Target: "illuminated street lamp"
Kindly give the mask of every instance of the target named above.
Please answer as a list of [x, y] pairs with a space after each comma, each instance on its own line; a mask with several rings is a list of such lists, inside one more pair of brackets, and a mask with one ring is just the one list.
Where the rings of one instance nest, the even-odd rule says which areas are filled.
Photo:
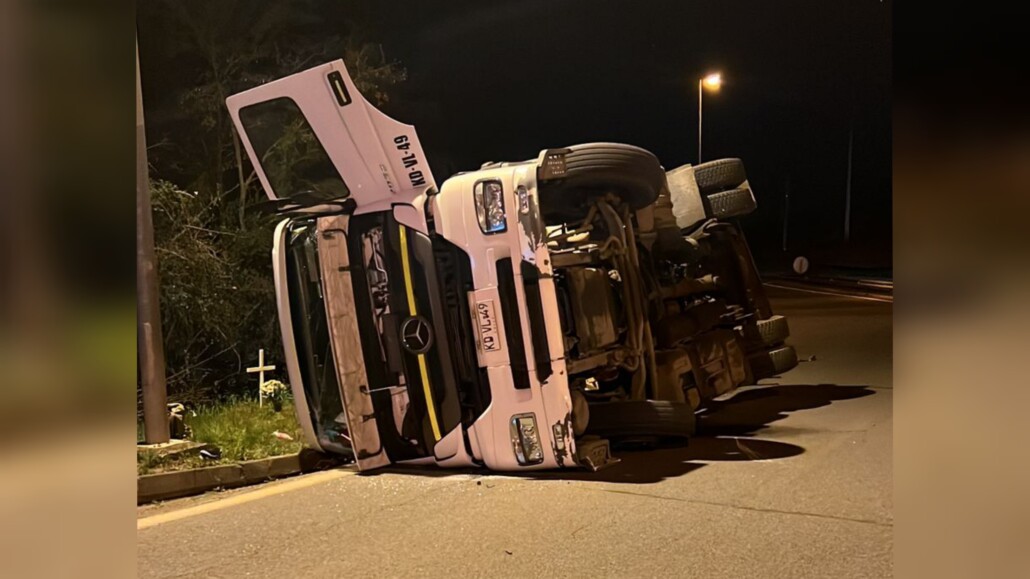
[[698, 80], [698, 164], [702, 163], [702, 115], [703, 93], [705, 88], [716, 92], [720, 87], [722, 83], [721, 73], [712, 73]]

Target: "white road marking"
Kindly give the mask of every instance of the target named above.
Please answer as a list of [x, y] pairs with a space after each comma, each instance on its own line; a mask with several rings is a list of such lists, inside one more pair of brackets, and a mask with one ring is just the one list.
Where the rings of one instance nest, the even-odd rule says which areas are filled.
[[843, 293], [838, 293], [809, 289], [805, 289], [789, 286], [784, 286], [771, 283], [764, 283], [765, 286], [776, 288], [815, 294], [855, 299], [885, 303], [893, 303], [893, 298], [882, 298], [870, 296], [859, 296]]

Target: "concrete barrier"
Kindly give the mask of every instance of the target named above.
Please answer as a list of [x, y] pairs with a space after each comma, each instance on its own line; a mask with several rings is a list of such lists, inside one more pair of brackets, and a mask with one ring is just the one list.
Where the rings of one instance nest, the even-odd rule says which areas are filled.
[[255, 484], [278, 478], [335, 467], [345, 463], [346, 459], [325, 455], [312, 451], [302, 451], [301, 453], [267, 458], [231, 464], [179, 471], [175, 471], [139, 476], [137, 480], [137, 504], [182, 497], [193, 495], [216, 489], [227, 489]]

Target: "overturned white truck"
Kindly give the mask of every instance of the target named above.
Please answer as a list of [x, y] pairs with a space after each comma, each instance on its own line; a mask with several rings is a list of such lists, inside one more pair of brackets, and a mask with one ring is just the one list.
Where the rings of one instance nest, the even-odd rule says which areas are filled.
[[273, 264], [285, 357], [299, 418], [311, 447], [353, 456], [362, 471], [394, 463], [436, 464], [447, 467], [481, 466], [502, 471], [572, 467], [600, 468], [613, 461], [609, 440], [692, 436], [696, 412], [708, 399], [796, 366], [785, 319], [772, 313], [743, 235], [730, 219], [753, 210], [756, 204], [739, 159], [726, 159], [666, 172], [652, 153], [627, 144], [595, 143], [548, 149], [528, 161], [493, 163], [451, 177], [437, 188], [413, 127], [386, 117], [358, 93], [342, 61], [335, 61], [232, 96], [226, 101], [243, 144], [275, 211], [284, 216], [275, 233]]

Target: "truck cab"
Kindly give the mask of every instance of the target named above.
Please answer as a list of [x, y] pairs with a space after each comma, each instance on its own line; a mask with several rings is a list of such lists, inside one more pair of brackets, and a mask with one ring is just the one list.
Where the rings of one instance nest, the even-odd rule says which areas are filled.
[[538, 162], [455, 176], [437, 190], [414, 129], [386, 117], [361, 97], [340, 60], [230, 97], [226, 104], [268, 197], [290, 214], [276, 229], [273, 260], [279, 314], [290, 381], [308, 443], [323, 450], [353, 454], [362, 470], [397, 462], [434, 463], [444, 466], [483, 466], [499, 470], [560, 467], [574, 464], [575, 442], [569, 427], [572, 404], [564, 368], [556, 301], [536, 198], [536, 180], [550, 159], [545, 151]]

